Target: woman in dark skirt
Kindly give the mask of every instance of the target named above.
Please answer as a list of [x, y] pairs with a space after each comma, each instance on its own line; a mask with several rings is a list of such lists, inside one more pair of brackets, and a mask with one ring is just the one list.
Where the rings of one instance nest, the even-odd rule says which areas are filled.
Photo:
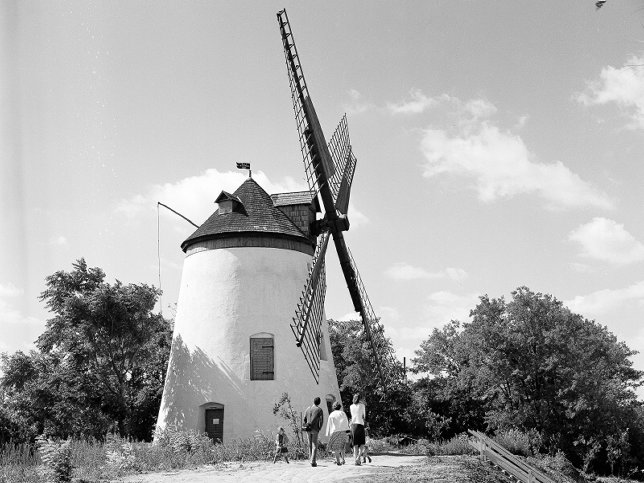
[[355, 462], [354, 464], [359, 466], [361, 465], [360, 458], [361, 452], [364, 451], [365, 441], [365, 432], [364, 427], [366, 414], [365, 405], [360, 400], [360, 394], [355, 394], [353, 398], [353, 403], [350, 407], [351, 417], [351, 430], [353, 442], [353, 449]]

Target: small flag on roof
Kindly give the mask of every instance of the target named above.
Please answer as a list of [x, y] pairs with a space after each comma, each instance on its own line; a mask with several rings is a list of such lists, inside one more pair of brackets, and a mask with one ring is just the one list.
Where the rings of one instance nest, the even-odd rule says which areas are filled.
[[236, 165], [238, 169], [250, 169], [250, 163], [244, 162], [237, 162]]

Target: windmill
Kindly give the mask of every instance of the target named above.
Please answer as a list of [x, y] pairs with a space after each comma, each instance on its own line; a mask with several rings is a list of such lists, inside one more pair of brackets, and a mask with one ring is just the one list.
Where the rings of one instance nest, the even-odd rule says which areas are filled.
[[368, 343], [373, 367], [379, 377], [381, 386], [385, 388], [387, 384], [388, 369], [394, 366], [394, 356], [384, 337], [383, 330], [370, 302], [353, 258], [346, 244], [343, 234], [350, 226], [347, 215], [351, 187], [357, 161], [351, 146], [346, 116], [345, 114], [327, 144], [307, 86], [287, 14], [285, 9], [277, 13], [285, 57], [299, 139], [309, 190], [320, 197], [324, 213], [323, 218], [316, 222], [313, 232], [318, 235], [316, 248], [312, 266], [291, 326], [297, 345], [301, 350], [313, 376], [317, 382], [319, 367], [319, 356], [318, 345], [323, 312], [325, 286], [323, 282], [325, 257], [329, 236], [333, 239], [341, 267], [354, 308], [361, 316], [364, 340]]
[[324, 259], [329, 240], [333, 239], [355, 309], [362, 317], [364, 340], [369, 346], [375, 370], [383, 388], [394, 360], [342, 235], [350, 226], [346, 215], [356, 159], [352, 151], [345, 116], [327, 146], [305, 84], [286, 14], [283, 10], [278, 14], [285, 50], [301, 147], [309, 189], [299, 192], [268, 194], [252, 176], [248, 163], [240, 163], [237, 167], [249, 170], [249, 177], [233, 192], [222, 191], [214, 200], [218, 207], [180, 246], [185, 253], [171, 348], [156, 430], [172, 427], [208, 433], [215, 440], [229, 441], [253, 436], [257, 430], [269, 432], [278, 425], [272, 406], [287, 392], [294, 412], [304, 411], [316, 395], [326, 401], [323, 410], [327, 415], [340, 395], [324, 307], [326, 284]]

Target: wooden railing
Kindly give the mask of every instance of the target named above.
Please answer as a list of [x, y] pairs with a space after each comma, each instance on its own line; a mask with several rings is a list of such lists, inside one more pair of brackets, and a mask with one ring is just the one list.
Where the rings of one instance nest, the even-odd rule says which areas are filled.
[[554, 483], [556, 482], [535, 468], [529, 465], [511, 453], [499, 444], [478, 431], [468, 430], [469, 434], [475, 437], [476, 441], [470, 440], [469, 444], [478, 451], [480, 456], [486, 459], [519, 481], [525, 483]]

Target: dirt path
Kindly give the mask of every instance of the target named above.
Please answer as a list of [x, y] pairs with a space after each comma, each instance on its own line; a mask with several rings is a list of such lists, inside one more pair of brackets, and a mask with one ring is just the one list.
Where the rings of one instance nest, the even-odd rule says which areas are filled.
[[195, 483], [216, 482], [227, 483], [274, 482], [332, 482], [358, 479], [364, 481], [368, 481], [365, 476], [376, 474], [384, 470], [403, 466], [418, 465], [425, 461], [427, 457], [421, 456], [390, 455], [372, 456], [372, 462], [357, 467], [348, 461], [346, 465], [338, 466], [330, 459], [318, 461], [318, 467], [311, 467], [309, 463], [304, 461], [291, 461], [290, 465], [280, 460], [275, 464], [267, 462], [237, 463], [231, 463], [214, 467], [205, 467], [195, 470], [172, 471], [131, 476], [121, 481], [129, 483], [161, 483], [165, 482], [180, 483]]

